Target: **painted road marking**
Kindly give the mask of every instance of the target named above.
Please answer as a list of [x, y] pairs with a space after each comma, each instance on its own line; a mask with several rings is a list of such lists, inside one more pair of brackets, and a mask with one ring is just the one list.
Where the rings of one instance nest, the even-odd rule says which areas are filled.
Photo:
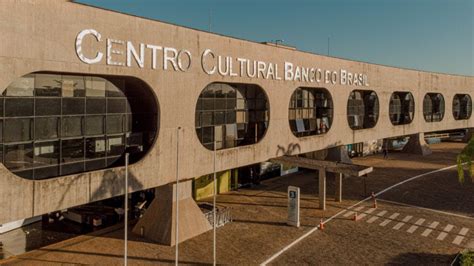
[[[301, 236], [274, 254], [265, 261], [260, 264], [262, 265], [266, 265], [274, 260], [286, 251], [292, 247], [318, 230], [320, 226], [315, 226], [310, 230], [305, 233]], [[447, 167], [446, 167], [414, 176], [386, 188], [376, 193], [375, 196], [378, 196], [384, 193], [404, 184], [425, 176], [444, 171], [457, 167], [457, 165], [452, 165]], [[346, 210], [339, 212], [324, 221], [326, 223], [341, 215]], [[370, 196], [349, 207], [349, 209], [369, 200], [373, 198]]]
[[446, 237], [448, 232], [449, 233], [454, 227], [454, 226], [450, 224], [449, 224], [442, 230], [445, 232], [442, 232], [438, 235], [437, 240], [444, 240]]
[[360, 220], [367, 216], [367, 214], [365, 213], [363, 213], [357, 216], [358, 221], [359, 220]]
[[453, 225], [449, 224], [443, 229], [443, 230], [447, 232], [449, 232], [455, 227]]
[[430, 234], [433, 230], [434, 229], [439, 225], [439, 222], [435, 221], [430, 224], [428, 229], [424, 229], [426, 230], [422, 233], [422, 236], [426, 237], [430, 235]]
[[352, 211], [350, 211], [346, 213], [342, 216], [347, 217], [351, 215], [355, 213]]
[[393, 228], [393, 229], [398, 230], [407, 222], [414, 216], [407, 215], [402, 221], [402, 222], [397, 223]]
[[444, 240], [446, 238], [447, 234], [446, 232], [442, 232], [438, 235], [437, 240]]
[[412, 220], [410, 219], [414, 217], [412, 216], [408, 215], [401, 221], [406, 222], [408, 222], [410, 220]]
[[465, 236], [469, 230], [469, 229], [464, 227], [460, 230], [459, 235]]
[[375, 216], [371, 217], [371, 218], [367, 220], [367, 223], [372, 223], [378, 219], [380, 217], [376, 216]]
[[354, 210], [359, 212], [360, 211], [364, 208], [364, 206], [360, 206], [354, 209]]
[[394, 220], [396, 218], [400, 215], [399, 213], [395, 213], [393, 214], [388, 218]]
[[415, 222], [415, 225], [412, 225], [407, 231], [408, 233], [412, 233], [416, 231], [421, 224], [426, 220], [422, 218], [421, 218], [419, 219]]
[[381, 211], [381, 212], [376, 215], [380, 217], [381, 217], [385, 215], [387, 212], [388, 211], [383, 210], [385, 211]]
[[396, 224], [392, 229], [398, 230], [406, 223], [400, 222]]
[[463, 236], [456, 236], [452, 243], [458, 245], [460, 245], [464, 238]]
[[365, 212], [365, 213], [370, 214], [376, 210], [376, 208], [371, 208], [366, 211]]
[[380, 226], [384, 227], [393, 220], [400, 215], [398, 214], [400, 213], [395, 213], [393, 214], [389, 217], [390, 218], [383, 221], [383, 222], [379, 224]]

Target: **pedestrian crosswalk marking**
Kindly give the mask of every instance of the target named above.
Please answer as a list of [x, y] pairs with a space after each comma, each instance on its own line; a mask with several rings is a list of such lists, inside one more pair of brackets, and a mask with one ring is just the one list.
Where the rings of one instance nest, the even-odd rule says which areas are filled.
[[459, 235], [465, 236], [469, 230], [469, 229], [464, 227], [460, 230]]
[[449, 224], [443, 229], [445, 232], [449, 232], [455, 227], [453, 225]]
[[388, 212], [384, 210], [384, 211], [379, 212], [377, 215], [377, 216], [381, 217], [385, 215], [385, 214]]
[[367, 217], [367, 214], [365, 213], [363, 213], [357, 216], [358, 221], [359, 220], [363, 219], [366, 215]]
[[409, 215], [405, 217], [402, 221], [404, 222], [408, 222], [410, 220], [412, 220], [410, 219], [414, 217]]
[[430, 235], [434, 228], [435, 229], [439, 224], [439, 222], [435, 221], [433, 222], [428, 226], [430, 228], [425, 229], [425, 230], [422, 234], [422, 236], [426, 237]]
[[351, 215], [355, 213], [352, 211], [350, 211], [346, 213], [342, 216], [347, 217]]
[[393, 214], [388, 218], [391, 219], [392, 219], [392, 220], [396, 218], [400, 215], [399, 213], [395, 213]]
[[438, 235], [437, 240], [444, 240], [446, 238], [447, 234], [446, 232], [442, 232]]
[[393, 229], [398, 230], [406, 223], [400, 222], [396, 224], [393, 228]]
[[368, 221], [367, 219], [367, 223], [372, 223], [378, 219], [380, 217], [376, 216], [371, 217]]
[[381, 223], [379, 225], [383, 227], [384, 227], [389, 223], [390, 223], [391, 220], [387, 219], [385, 220]]
[[376, 210], [375, 208], [370, 208], [366, 211], [365, 212], [365, 213], [370, 214]]
[[356, 211], [361, 211], [364, 207], [365, 206], [360, 206], [354, 209]]
[[463, 236], [456, 236], [453, 242], [451, 243], [458, 245], [460, 245], [464, 238]]

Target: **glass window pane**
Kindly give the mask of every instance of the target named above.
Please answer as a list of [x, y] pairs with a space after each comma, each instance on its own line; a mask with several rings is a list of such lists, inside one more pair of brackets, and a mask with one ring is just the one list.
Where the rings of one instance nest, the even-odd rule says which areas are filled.
[[21, 77], [14, 80], [7, 88], [3, 94], [3, 95], [8, 96], [23, 96], [21, 97], [29, 96], [33, 96], [34, 94], [34, 75], [27, 75], [22, 77]]
[[31, 119], [6, 119], [5, 121], [4, 134], [4, 141], [7, 142], [11, 142], [28, 141], [32, 139], [31, 132], [31, 127], [33, 120]]
[[84, 139], [80, 138], [81, 139], [76, 139], [62, 140], [62, 156], [61, 161], [62, 163], [66, 163], [80, 161], [84, 160]]
[[34, 178], [35, 180], [44, 179], [57, 176], [59, 175], [59, 166], [57, 165], [55, 166], [49, 167], [35, 168], [34, 171]]
[[86, 90], [86, 96], [89, 97], [105, 97], [106, 80], [102, 78], [96, 77], [87, 77], [85, 78]]
[[34, 107], [34, 99], [32, 98], [6, 98], [5, 101], [5, 116], [7, 117], [28, 116], [33, 116], [34, 112], [33, 105]]
[[85, 104], [84, 98], [63, 98], [62, 101], [62, 110], [63, 114], [67, 115], [74, 114], [84, 114], [84, 110]]
[[122, 155], [125, 151], [125, 145], [123, 136], [118, 136], [116, 137], [108, 137], [107, 140], [107, 156], [118, 156]]
[[125, 81], [122, 79], [116, 79], [110, 78], [112, 79], [107, 80], [106, 89], [106, 96], [109, 97], [124, 97], [125, 85]]
[[82, 125], [83, 117], [77, 116], [73, 117], [63, 117], [62, 120], [62, 131], [61, 136], [64, 137], [69, 137], [80, 136], [83, 134], [82, 131]]
[[107, 134], [119, 133], [123, 132], [123, 119], [122, 121], [123, 115], [108, 115], [107, 117], [106, 128]]
[[105, 157], [106, 147], [106, 141], [104, 137], [100, 137], [96, 138], [87, 138], [86, 141], [86, 157], [87, 159], [91, 159]]
[[59, 98], [36, 98], [35, 109], [35, 116], [54, 115], [60, 115], [61, 113], [61, 99]]
[[204, 112], [202, 113], [201, 114], [201, 124], [204, 128], [204, 126], [209, 126], [213, 125], [213, 113], [211, 112]]
[[63, 75], [62, 78], [62, 96], [65, 97], [84, 97], [85, 95], [85, 90], [84, 77], [82, 76], [73, 76]]
[[84, 162], [82, 162], [78, 163], [66, 164], [61, 165], [61, 175], [69, 175], [71, 174], [84, 172]]
[[36, 74], [35, 83], [35, 92], [36, 96], [61, 96], [61, 92], [62, 82], [61, 75], [40, 74]]
[[126, 99], [122, 99], [112, 98], [111, 99], [107, 99], [107, 113], [125, 113], [126, 111], [125, 102], [126, 104]]
[[89, 114], [105, 114], [106, 108], [105, 110], [106, 106], [105, 98], [101, 99], [93, 98], [88, 98], [86, 104], [86, 113]]
[[33, 161], [33, 145], [30, 143], [27, 144], [5, 145], [5, 150], [4, 163], [7, 168], [12, 171], [17, 170], [31, 168]]
[[106, 160], [104, 159], [99, 159], [101, 160], [86, 161], [85, 165], [86, 169], [86, 171], [91, 171], [105, 168], [107, 166], [106, 164]]
[[86, 119], [85, 128], [86, 126], [86, 135], [100, 135], [104, 134], [104, 116], [87, 116]]
[[225, 123], [225, 112], [215, 112], [214, 115], [214, 125], [220, 125]]
[[59, 118], [55, 117], [47, 117], [45, 118], [36, 118], [35, 125], [35, 139], [41, 139], [39, 140], [50, 139], [54, 139], [59, 137], [58, 131], [59, 127]]
[[42, 166], [58, 164], [59, 162], [59, 141], [55, 141], [53, 142], [49, 142], [35, 143], [34, 150], [34, 163], [35, 167], [40, 167]]

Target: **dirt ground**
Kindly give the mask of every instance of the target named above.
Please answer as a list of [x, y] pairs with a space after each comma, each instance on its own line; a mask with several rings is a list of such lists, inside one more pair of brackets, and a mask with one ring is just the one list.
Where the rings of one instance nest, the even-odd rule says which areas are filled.
[[[319, 224], [321, 218], [326, 219], [342, 211], [341, 215], [327, 222], [324, 230], [314, 232], [271, 262], [275, 264], [429, 264], [449, 264], [457, 252], [473, 244], [474, 234], [474, 184], [470, 182], [460, 185], [457, 180], [455, 168], [427, 175], [389, 190], [378, 198], [390, 201], [379, 201], [376, 209], [371, 211], [372, 201], [366, 201], [352, 209], [363, 207], [358, 213], [366, 216], [354, 223], [348, 207], [369, 196], [372, 191], [377, 192], [406, 179], [455, 164], [455, 157], [463, 147], [463, 143], [443, 143], [431, 145], [434, 154], [425, 157], [392, 152], [386, 160], [380, 155], [353, 159], [355, 163], [374, 167], [374, 172], [366, 178], [345, 178], [343, 184], [343, 203], [333, 201], [334, 187], [332, 180], [328, 179], [328, 196], [327, 211], [319, 210], [317, 174], [313, 172], [302, 172], [266, 181], [254, 188], [245, 189], [218, 196], [217, 203], [232, 208], [233, 222], [217, 229], [217, 262], [221, 264], [260, 264]], [[73, 264], [123, 264], [123, 229], [118, 226], [95, 233], [76, 237], [3, 261], [6, 264], [30, 265]], [[152, 243], [132, 234], [129, 243], [129, 264], [174, 264], [175, 248]], [[212, 264], [212, 231], [179, 244], [180, 264]], [[286, 226], [287, 206], [286, 190], [288, 185], [300, 186], [301, 190], [301, 228]], [[422, 209], [402, 204], [410, 204], [430, 209]], [[432, 230], [427, 237], [423, 235], [428, 228]], [[404, 223], [399, 229], [393, 229], [398, 223]], [[432, 228], [434, 222], [439, 224]], [[390, 218], [397, 213], [398, 217]]]

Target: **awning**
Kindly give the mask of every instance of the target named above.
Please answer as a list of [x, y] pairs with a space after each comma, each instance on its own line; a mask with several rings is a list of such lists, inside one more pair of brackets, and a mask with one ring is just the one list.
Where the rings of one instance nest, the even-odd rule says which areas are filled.
[[284, 156], [276, 158], [270, 160], [271, 162], [300, 167], [316, 170], [320, 170], [323, 169], [328, 172], [339, 173], [349, 176], [354, 176], [358, 177], [363, 176], [373, 171], [373, 167], [371, 167], [360, 165], [329, 161], [319, 160], [302, 157], [290, 156]]

